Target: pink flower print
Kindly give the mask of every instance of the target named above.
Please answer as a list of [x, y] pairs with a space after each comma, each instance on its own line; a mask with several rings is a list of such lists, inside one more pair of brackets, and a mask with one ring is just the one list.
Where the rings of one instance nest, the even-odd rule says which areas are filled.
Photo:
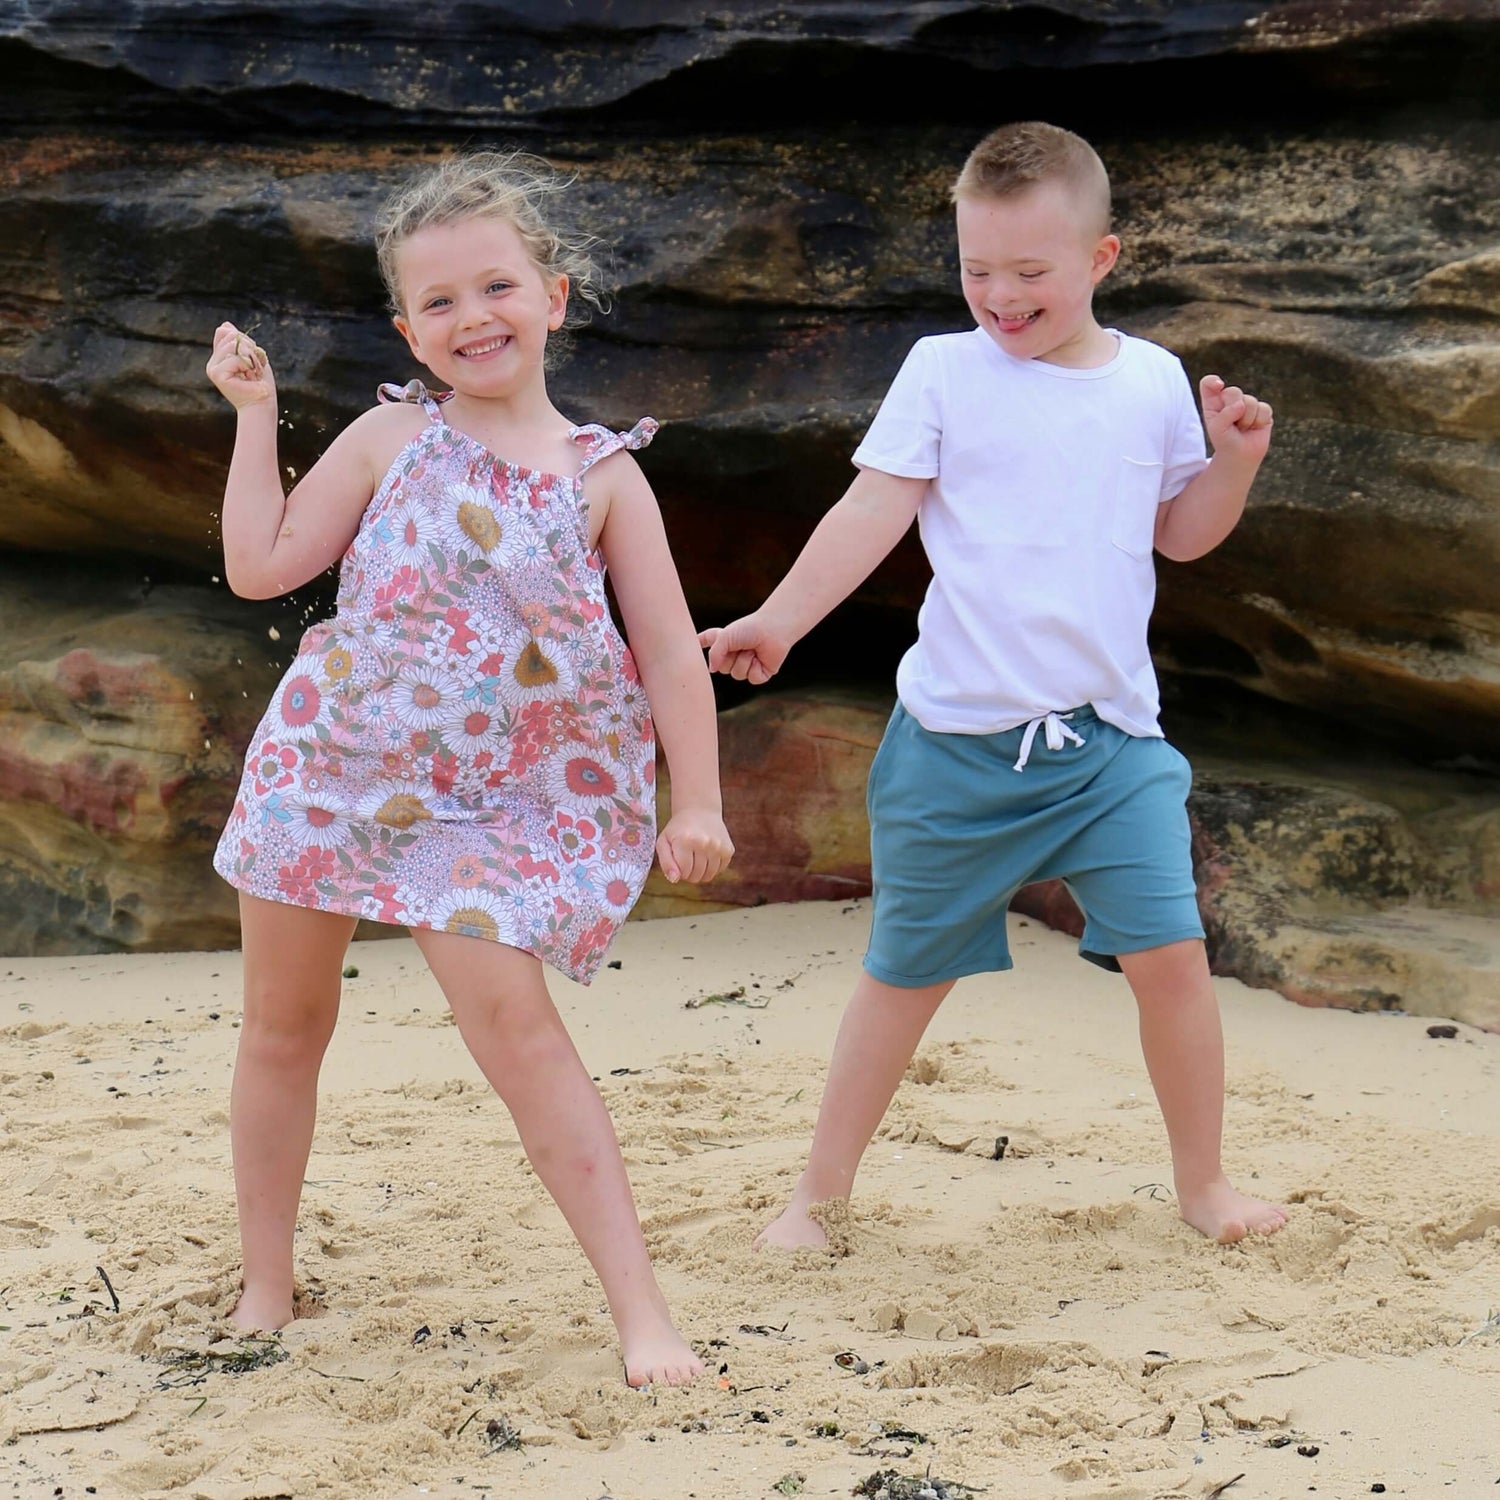
[[368, 912], [372, 920], [388, 923], [399, 923], [404, 913], [404, 904], [398, 897], [398, 886], [392, 882], [377, 882], [373, 887], [369, 900], [375, 909]]
[[583, 600], [579, 606], [579, 612], [584, 621], [588, 623], [593, 623], [603, 618], [606, 612], [602, 604], [592, 600]]
[[552, 861], [538, 860], [528, 853], [518, 859], [516, 867], [519, 874], [527, 880], [541, 878], [555, 884], [560, 880], [560, 873]]
[[574, 754], [560, 761], [553, 769], [551, 777], [551, 790], [562, 805], [591, 809], [614, 795], [618, 787], [617, 780], [603, 762], [603, 757], [595, 754]]
[[417, 569], [407, 564], [396, 570], [390, 579], [375, 590], [374, 603], [376, 611], [383, 611], [388, 615], [392, 604], [398, 599], [406, 598], [415, 593], [420, 586], [421, 576]]
[[478, 639], [477, 634], [468, 626], [469, 612], [457, 606], [451, 606], [445, 611], [444, 620], [452, 628], [453, 634], [449, 643], [450, 651], [456, 656], [463, 656], [467, 654], [471, 644]]
[[558, 846], [565, 861], [569, 863], [592, 858], [597, 852], [595, 841], [599, 835], [596, 825], [586, 817], [575, 818], [559, 810], [554, 823], [548, 828], [548, 834]]
[[447, 796], [451, 794], [460, 768], [458, 758], [451, 754], [438, 754], [433, 757], [431, 778], [433, 787], [438, 795]]
[[288, 678], [275, 701], [278, 715], [286, 730], [293, 733], [305, 729], [316, 721], [322, 705], [322, 692], [317, 682], [307, 672], [298, 672]]
[[604, 859], [617, 862], [642, 849], [645, 838], [645, 832], [639, 824], [632, 822], [624, 825], [616, 824], [605, 835], [602, 843]]
[[614, 929], [614, 920], [609, 917], [604, 917], [582, 933], [577, 940], [570, 955], [571, 965], [576, 969], [584, 969], [592, 966], [593, 961], [607, 948]]
[[455, 886], [464, 889], [474, 888], [484, 881], [486, 874], [485, 865], [476, 855], [464, 854], [454, 861], [450, 871], [450, 878]]
[[332, 850], [315, 847], [304, 848], [292, 866], [280, 866], [278, 884], [285, 895], [297, 904], [315, 906], [319, 903], [315, 882], [332, 877], [336, 867], [336, 858]]
[[[267, 739], [252, 757], [252, 764], [255, 792], [263, 797], [273, 790], [281, 790], [292, 784], [296, 765], [300, 758], [298, 751], [292, 747], [279, 745], [275, 740]], [[237, 805], [237, 811], [243, 814], [243, 809]]]

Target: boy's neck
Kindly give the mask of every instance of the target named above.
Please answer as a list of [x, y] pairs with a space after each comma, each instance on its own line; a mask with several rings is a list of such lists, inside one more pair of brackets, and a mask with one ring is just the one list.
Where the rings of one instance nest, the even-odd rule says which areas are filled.
[[1087, 323], [1071, 337], [1045, 354], [1033, 356], [1040, 361], [1066, 368], [1083, 369], [1097, 368], [1110, 363], [1119, 352], [1119, 340], [1090, 317]]

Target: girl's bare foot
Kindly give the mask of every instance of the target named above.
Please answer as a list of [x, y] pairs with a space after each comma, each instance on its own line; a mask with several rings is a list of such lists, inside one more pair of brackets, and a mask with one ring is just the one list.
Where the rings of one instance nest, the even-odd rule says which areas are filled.
[[656, 1328], [644, 1331], [629, 1339], [621, 1337], [627, 1384], [638, 1389], [654, 1384], [686, 1385], [703, 1373], [705, 1365], [668, 1321]]
[[781, 1215], [763, 1230], [753, 1243], [753, 1248], [759, 1250], [768, 1248], [794, 1250], [800, 1248], [829, 1249], [829, 1241], [826, 1231], [808, 1212], [794, 1201], [783, 1211]]
[[243, 1332], [275, 1332], [294, 1320], [294, 1312], [291, 1298], [247, 1291], [242, 1291], [241, 1297], [229, 1317], [229, 1321]]
[[1180, 1216], [1189, 1224], [1211, 1239], [1222, 1244], [1234, 1243], [1252, 1234], [1271, 1234], [1287, 1223], [1287, 1214], [1282, 1207], [1242, 1194], [1222, 1176], [1203, 1187], [1190, 1190], [1178, 1189]]

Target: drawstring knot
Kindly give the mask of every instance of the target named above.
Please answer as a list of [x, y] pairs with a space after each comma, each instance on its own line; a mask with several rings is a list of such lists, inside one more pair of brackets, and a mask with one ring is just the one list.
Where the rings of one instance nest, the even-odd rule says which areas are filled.
[[1048, 712], [1029, 721], [1026, 725], [1020, 748], [1019, 756], [1013, 767], [1016, 772], [1023, 772], [1029, 760], [1038, 729], [1044, 730], [1047, 749], [1055, 752], [1063, 749], [1065, 742], [1070, 742], [1077, 746], [1083, 746], [1086, 742], [1066, 721], [1073, 717], [1072, 713], [1062, 714]]

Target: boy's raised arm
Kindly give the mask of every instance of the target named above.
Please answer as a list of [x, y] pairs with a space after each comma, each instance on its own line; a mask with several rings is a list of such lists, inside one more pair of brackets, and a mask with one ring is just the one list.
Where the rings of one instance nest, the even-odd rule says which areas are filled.
[[1200, 384], [1200, 397], [1209, 440], [1214, 450], [1211, 462], [1174, 499], [1160, 506], [1155, 531], [1155, 549], [1174, 561], [1192, 561], [1212, 550], [1231, 533], [1241, 516], [1252, 483], [1268, 449], [1273, 421], [1272, 406], [1237, 387], [1228, 387], [1218, 375], [1209, 375]]
[[759, 609], [725, 627], [705, 630], [699, 636], [700, 644], [709, 648], [709, 668], [760, 686], [779, 669], [792, 646], [868, 577], [910, 527], [929, 483], [928, 479], [903, 477], [864, 467], [841, 499], [823, 518], [789, 572]]

